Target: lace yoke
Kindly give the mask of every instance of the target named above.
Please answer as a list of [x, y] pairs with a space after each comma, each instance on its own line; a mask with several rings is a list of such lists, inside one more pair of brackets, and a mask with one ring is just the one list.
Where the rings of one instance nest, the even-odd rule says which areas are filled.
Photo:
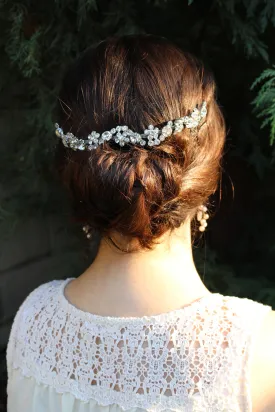
[[12, 380], [12, 370], [19, 370], [23, 376], [34, 378], [37, 383], [51, 386], [58, 393], [69, 393], [83, 402], [95, 401], [100, 405], [117, 405], [124, 410], [135, 408], [151, 411], [215, 412], [220, 411], [251, 411], [251, 405], [249, 383], [249, 368], [251, 348], [253, 336], [264, 316], [270, 308], [250, 300], [211, 294], [181, 309], [159, 315], [137, 318], [122, 318], [97, 316], [80, 310], [68, 302], [64, 295], [64, 287], [73, 277], [62, 281], [52, 281], [39, 287], [30, 294], [18, 311], [13, 324], [7, 352], [8, 376]]

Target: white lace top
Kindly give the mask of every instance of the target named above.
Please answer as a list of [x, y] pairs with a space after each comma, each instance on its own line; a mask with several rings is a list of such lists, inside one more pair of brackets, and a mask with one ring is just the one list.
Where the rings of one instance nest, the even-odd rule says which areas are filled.
[[52, 281], [39, 287], [30, 294], [17, 312], [11, 331], [7, 352], [8, 380], [8, 412], [118, 412], [122, 410], [137, 412], [146, 411], [223, 412], [252, 411], [249, 383], [249, 366], [253, 338], [264, 317], [271, 308], [250, 300], [211, 294], [181, 309], [159, 315], [137, 318], [103, 317], [84, 312], [70, 304], [63, 294], [64, 288], [70, 279], [63, 281]]

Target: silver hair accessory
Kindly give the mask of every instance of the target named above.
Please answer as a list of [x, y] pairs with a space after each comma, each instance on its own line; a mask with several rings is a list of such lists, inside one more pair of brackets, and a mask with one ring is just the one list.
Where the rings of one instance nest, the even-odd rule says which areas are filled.
[[194, 108], [190, 116], [185, 116], [173, 121], [168, 121], [166, 125], [160, 129], [151, 125], [141, 134], [134, 132], [126, 126], [117, 126], [109, 131], [105, 131], [101, 134], [93, 131], [86, 137], [88, 139], [78, 138], [71, 133], [64, 133], [62, 128], [56, 123], [55, 126], [55, 132], [57, 136], [61, 138], [64, 146], [76, 150], [91, 150], [95, 149], [106, 141], [112, 140], [121, 146], [123, 146], [128, 143], [152, 146], [158, 145], [168, 137], [175, 133], [181, 132], [183, 128], [196, 129], [207, 114], [206, 102], [204, 101], [202, 104], [200, 109]]
[[209, 215], [207, 212], [207, 207], [203, 205], [202, 205], [200, 206], [199, 206], [197, 214], [197, 219], [200, 224], [199, 229], [202, 232], [204, 232], [207, 226], [207, 220], [209, 219]]

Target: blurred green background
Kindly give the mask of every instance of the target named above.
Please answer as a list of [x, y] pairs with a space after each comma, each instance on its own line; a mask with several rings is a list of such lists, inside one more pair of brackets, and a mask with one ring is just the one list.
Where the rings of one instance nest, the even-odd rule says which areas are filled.
[[[111, 35], [139, 33], [150, 33], [165, 36], [184, 49], [192, 52], [202, 59], [214, 73], [218, 87], [218, 99], [226, 119], [228, 134], [223, 166], [223, 178], [217, 195], [211, 200], [213, 217], [206, 235], [194, 244], [196, 260], [205, 281], [211, 289], [227, 294], [249, 297], [275, 306], [275, 215], [274, 210], [275, 192], [274, 147], [272, 143], [275, 138], [275, 44], [275, 0], [201, 0], [74, 0], [20, 1], [2, 0], [0, 7], [0, 58], [0, 91], [1, 117], [20, 112], [20, 118], [15, 115], [9, 126], [15, 130], [16, 138], [8, 139], [2, 128], [0, 150], [0, 204], [1, 236], [4, 240], [12, 236], [17, 224], [31, 217], [42, 219], [50, 215], [60, 216], [74, 236], [78, 230], [69, 220], [70, 210], [52, 173], [52, 161], [55, 138], [53, 131], [55, 105], [61, 78], [69, 62], [88, 46]], [[75, 243], [74, 248], [83, 248], [83, 242]]]

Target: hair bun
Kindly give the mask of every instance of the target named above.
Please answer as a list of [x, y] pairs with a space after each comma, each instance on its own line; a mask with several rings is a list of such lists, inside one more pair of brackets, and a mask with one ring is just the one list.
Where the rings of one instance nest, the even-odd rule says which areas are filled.
[[151, 248], [158, 238], [166, 232], [180, 226], [187, 217], [193, 217], [197, 210], [216, 189], [225, 135], [224, 121], [215, 99], [215, 85], [212, 78], [192, 56], [185, 54], [165, 40], [151, 36], [127, 36], [116, 39], [110, 39], [87, 51], [69, 70], [65, 77], [60, 95], [61, 100], [71, 112], [60, 112], [60, 124], [66, 124], [67, 129], [87, 134], [92, 130], [106, 131], [119, 124], [126, 124], [133, 130], [143, 130], [148, 124], [161, 125], [168, 120], [183, 116], [203, 101], [207, 101], [208, 113], [203, 125], [197, 129], [195, 134], [188, 129], [172, 135], [159, 145], [151, 147], [126, 146], [122, 148], [110, 141], [89, 152], [75, 152], [60, 144], [58, 151], [58, 167], [62, 180], [69, 190], [73, 203], [75, 216], [82, 224], [86, 224], [107, 236], [114, 232], [118, 232], [130, 238], [137, 238], [143, 248]]

